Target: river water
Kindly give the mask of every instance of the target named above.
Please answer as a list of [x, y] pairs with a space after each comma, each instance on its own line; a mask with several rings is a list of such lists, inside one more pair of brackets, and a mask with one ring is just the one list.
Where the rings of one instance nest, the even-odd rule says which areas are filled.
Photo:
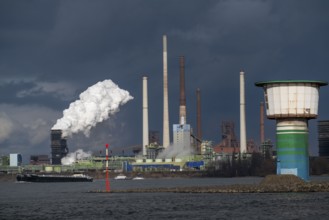
[[[0, 182], [0, 219], [127, 219], [246, 219], [329, 219], [329, 193], [280, 193], [274, 194], [268, 193], [260, 194], [238, 193], [234, 194], [222, 193], [209, 193], [205, 194], [189, 193], [87, 193], [95, 190], [105, 190], [105, 180], [97, 180], [91, 183], [28, 183]], [[259, 183], [263, 178], [222, 178], [162, 179], [128, 180], [110, 180], [111, 190], [142, 188], [196, 186], [205, 186], [231, 184], [246, 184]], [[317, 177], [316, 181], [323, 179]]]

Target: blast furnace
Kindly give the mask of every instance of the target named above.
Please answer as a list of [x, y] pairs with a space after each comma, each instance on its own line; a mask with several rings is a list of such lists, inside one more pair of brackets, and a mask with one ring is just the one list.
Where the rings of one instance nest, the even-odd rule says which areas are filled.
[[68, 151], [67, 142], [66, 138], [63, 138], [62, 135], [62, 130], [51, 130], [51, 148], [52, 160], [52, 164], [57, 165], [61, 164], [61, 159], [67, 155]]

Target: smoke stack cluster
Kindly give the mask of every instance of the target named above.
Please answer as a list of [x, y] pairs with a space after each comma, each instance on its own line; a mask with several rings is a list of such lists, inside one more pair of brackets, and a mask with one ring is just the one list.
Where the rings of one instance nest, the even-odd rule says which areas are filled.
[[167, 39], [166, 35], [163, 35], [163, 87], [164, 91], [163, 96], [164, 100], [163, 107], [163, 147], [166, 148], [170, 145], [169, 126], [169, 116], [168, 97], [168, 85], [167, 58]]

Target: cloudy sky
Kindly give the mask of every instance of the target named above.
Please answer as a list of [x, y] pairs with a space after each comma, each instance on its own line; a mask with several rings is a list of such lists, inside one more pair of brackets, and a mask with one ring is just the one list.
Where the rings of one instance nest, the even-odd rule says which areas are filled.
[[[149, 129], [162, 131], [162, 35], [166, 34], [168, 38], [168, 65], [170, 124], [178, 123], [179, 77], [179, 68], [178, 57], [184, 54], [186, 61], [187, 120], [194, 128], [196, 123], [196, 105], [195, 90], [200, 87], [202, 96], [202, 116], [203, 138], [218, 143], [220, 139], [220, 125], [223, 120], [234, 120], [236, 128], [236, 134], [239, 135], [239, 72], [242, 67], [246, 74], [246, 94], [247, 136], [259, 143], [259, 104], [263, 99], [262, 89], [254, 86], [255, 81], [290, 79], [304, 79], [329, 81], [329, 1], [325, 0], [312, 1], [308, 0], [275, 1], [263, 0], [161, 0], [157, 1], [137, 0], [108, 1], [96, 0], [48, 1], [38, 0], [32, 1], [4, 0], [0, 2], [0, 155], [18, 152], [23, 154], [24, 161], [28, 159], [30, 154], [50, 154], [50, 129], [63, 114], [63, 110], [68, 108], [69, 104], [79, 98], [79, 94], [97, 82], [110, 79], [129, 92], [135, 98], [121, 107], [120, 111], [95, 127], [88, 138], [81, 134], [73, 135], [68, 141], [71, 152], [79, 148], [98, 152], [108, 141], [114, 149], [127, 149], [142, 142], [142, 76], [147, 75], [149, 79]], [[329, 119], [329, 87], [322, 87], [320, 93], [319, 119]], [[316, 119], [309, 122], [310, 134], [310, 151], [313, 156], [318, 153], [316, 127]], [[275, 122], [266, 120], [266, 137], [275, 140]]]

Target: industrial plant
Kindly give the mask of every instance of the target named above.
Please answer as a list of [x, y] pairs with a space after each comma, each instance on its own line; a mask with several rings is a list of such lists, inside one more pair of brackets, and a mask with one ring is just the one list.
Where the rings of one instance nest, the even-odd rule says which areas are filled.
[[[142, 145], [133, 149], [134, 155], [124, 156], [89, 155], [83, 158], [80, 152], [80, 158], [70, 152], [67, 142], [70, 132], [60, 128], [60, 119], [50, 132], [50, 139], [51, 157], [47, 159], [47, 155], [31, 155], [31, 164], [20, 169], [19, 172], [29, 171], [36, 172], [68, 172], [98, 170], [104, 170], [106, 159], [111, 171], [120, 172], [175, 171], [200, 171], [211, 170], [215, 173], [226, 175], [224, 171], [229, 169], [229, 175], [251, 175], [253, 164], [257, 162], [257, 156], [274, 162], [276, 174], [293, 174], [305, 180], [309, 180], [308, 127], [308, 120], [317, 118], [318, 111], [319, 88], [328, 84], [322, 81], [292, 80], [257, 82], [255, 85], [264, 89], [265, 102], [260, 102], [259, 116], [260, 144], [251, 139], [247, 140], [245, 88], [245, 72], [240, 70], [240, 138], [236, 134], [236, 126], [234, 122], [227, 120], [221, 122], [221, 141], [216, 144], [209, 140], [204, 140], [202, 134], [201, 89], [196, 87], [196, 128], [194, 129], [189, 121], [193, 116], [187, 117], [185, 82], [185, 56], [180, 56], [178, 61], [179, 65], [179, 103], [178, 116], [170, 129], [169, 116], [168, 78], [168, 63], [167, 36], [163, 35], [163, 128], [162, 133], [149, 129], [148, 76], [142, 76]], [[329, 121], [318, 121], [319, 141], [319, 155], [329, 158]], [[276, 146], [269, 139], [265, 139], [264, 130], [264, 107], [265, 105], [267, 118], [276, 120]], [[15, 166], [10, 162], [11, 167], [20, 167], [21, 156], [13, 155], [9, 159], [15, 161]], [[73, 164], [64, 164], [62, 160], [73, 155]], [[120, 104], [128, 101], [132, 98], [127, 91]], [[4, 172], [9, 167], [1, 166]], [[172, 131], [172, 142], [170, 138], [170, 130]], [[162, 143], [159, 142], [162, 135]], [[114, 87], [111, 83], [110, 88]], [[241, 169], [237, 170], [238, 165]], [[102, 96], [99, 100], [103, 100]]]

